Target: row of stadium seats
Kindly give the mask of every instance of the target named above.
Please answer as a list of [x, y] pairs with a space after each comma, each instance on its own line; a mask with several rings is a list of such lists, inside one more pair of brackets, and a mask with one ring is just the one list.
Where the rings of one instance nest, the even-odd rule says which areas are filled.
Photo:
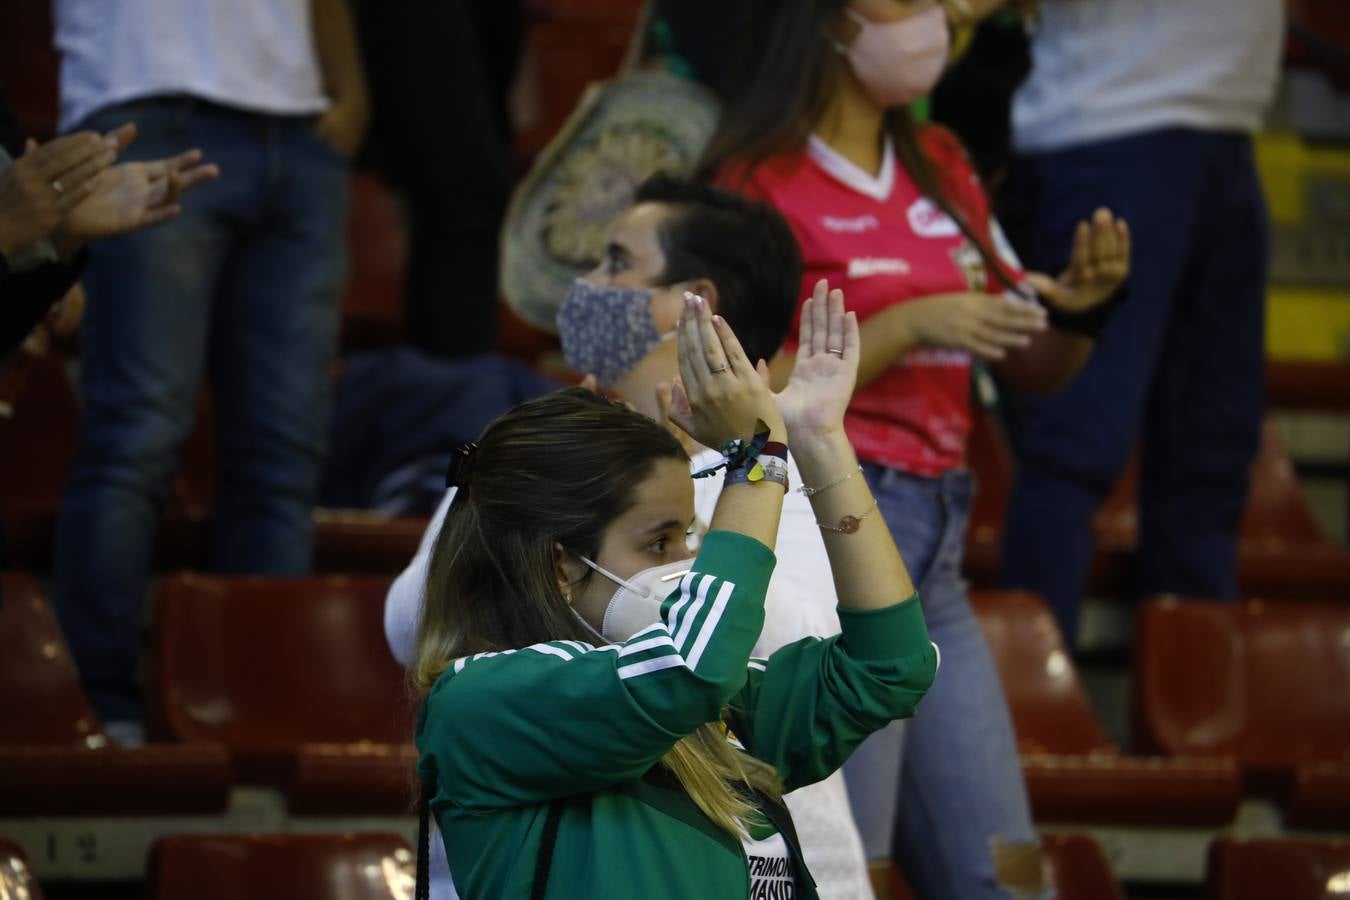
[[[8, 573], [0, 577], [0, 680], [11, 687], [0, 696], [0, 815], [220, 811], [229, 785], [267, 785], [281, 790], [296, 815], [401, 814], [413, 807], [411, 730], [414, 708], [402, 675], [386, 646], [381, 621], [386, 578], [337, 577], [287, 580], [177, 575], [162, 580], [156, 600], [148, 690], [146, 748], [109, 748], [87, 706], [53, 616], [34, 578]], [[1290, 827], [1350, 828], [1350, 606], [1342, 603], [1217, 604], [1161, 599], [1140, 610], [1133, 670], [1136, 742], [1147, 755], [1126, 752], [1110, 740], [1094, 715], [1071, 657], [1042, 601], [1027, 593], [979, 592], [972, 598], [1007, 689], [1035, 813], [1040, 822], [1214, 827], [1231, 823], [1243, 797], [1267, 797], [1280, 804]]]
[[[1268, 599], [1350, 597], [1350, 551], [1332, 541], [1317, 522], [1303, 497], [1274, 421], [1267, 421], [1261, 452], [1253, 469], [1253, 487], [1242, 523], [1239, 574], [1243, 595]], [[0, 423], [0, 471], [25, 472], [25, 477], [8, 485], [0, 504], [0, 524], [8, 538], [13, 567], [43, 573], [51, 571], [55, 522], [61, 492], [76, 445], [78, 414], [74, 391], [59, 359], [47, 359], [32, 370], [14, 420]], [[158, 572], [205, 568], [214, 485], [215, 455], [206, 400], [199, 411], [199, 427], [187, 444], [182, 474], [177, 478], [160, 533], [155, 563]], [[315, 571], [391, 575], [399, 571], [416, 550], [425, 523], [418, 519], [391, 519], [365, 512], [318, 512]], [[991, 587], [997, 583], [1003, 515], [1014, 469], [1013, 457], [993, 415], [977, 416], [969, 463], [979, 483], [967, 542], [966, 573], [976, 587]], [[1119, 596], [1128, 592], [1137, 537], [1132, 470], [1112, 494], [1096, 519], [1097, 555], [1090, 592], [1099, 596]]]
[[[172, 836], [160, 839], [152, 849], [148, 877], [151, 900], [211, 900], [246, 897], [256, 900], [287, 900], [301, 896], [317, 900], [404, 900], [412, 895], [414, 853], [398, 835], [369, 833], [326, 835]], [[1244, 840], [1225, 838], [1214, 841], [1208, 853], [1207, 900], [1315, 900], [1342, 895], [1350, 889], [1350, 841]], [[1046, 835], [1044, 841], [1052, 883], [1060, 900], [1123, 900], [1124, 896], [1095, 840], [1083, 835]], [[0, 838], [0, 896], [42, 900], [42, 891], [31, 875], [22, 849]], [[878, 886], [878, 897], [906, 900], [911, 896], [898, 873], [887, 873]]]

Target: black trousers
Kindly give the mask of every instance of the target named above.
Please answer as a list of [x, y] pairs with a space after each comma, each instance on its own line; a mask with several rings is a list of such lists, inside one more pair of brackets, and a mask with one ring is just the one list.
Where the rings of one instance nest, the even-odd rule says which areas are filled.
[[511, 141], [507, 97], [520, 55], [525, 21], [523, 0], [353, 0], [373, 105], [374, 156], [390, 181], [407, 195], [411, 242], [404, 301], [406, 338], [416, 347], [443, 357], [459, 357], [493, 350], [496, 342], [498, 240], [512, 182]]

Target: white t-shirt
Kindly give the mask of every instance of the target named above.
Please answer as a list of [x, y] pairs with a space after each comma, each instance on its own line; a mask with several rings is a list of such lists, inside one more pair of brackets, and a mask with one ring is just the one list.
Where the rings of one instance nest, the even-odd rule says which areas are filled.
[[99, 0], [54, 0], [55, 44], [61, 55], [61, 128], [70, 129], [92, 113], [107, 106], [149, 96], [183, 94], [250, 111], [286, 115], [321, 113], [328, 107], [311, 27], [311, 0]]
[[[795, 489], [802, 481], [794, 461], [789, 458], [789, 477], [793, 489], [785, 496], [776, 545], [777, 562], [767, 592], [765, 625], [753, 655], [765, 658], [784, 645], [805, 637], [830, 637], [840, 632], [836, 595], [824, 543], [808, 499]], [[863, 845], [850, 809], [842, 772], [836, 772], [828, 778], [785, 795], [801, 845], [804, 860], [816, 883], [821, 900], [873, 900]], [[416, 556], [394, 582], [387, 596], [384, 619], [387, 640], [396, 659], [407, 665], [413, 656], [418, 621], [431, 553], [455, 491], [451, 488], [429, 524]], [[712, 518], [723, 481], [720, 476], [694, 480], [696, 521], [705, 531]], [[433, 898], [455, 897], [439, 834], [433, 836], [432, 873]], [[692, 458], [690, 470], [695, 472], [717, 463], [722, 457], [714, 450], [706, 450]]]
[[750, 885], [748, 900], [796, 900], [796, 890], [795, 873], [787, 844], [781, 833], [776, 831], [764, 840], [742, 839], [742, 844], [746, 855]]
[[1253, 132], [1259, 128], [1277, 87], [1284, 36], [1284, 0], [1040, 0], [1040, 19], [1033, 42], [1034, 70], [1016, 94], [1013, 107], [1014, 143], [1020, 152], [1039, 152], [1166, 127], [1188, 127], [1211, 131]]

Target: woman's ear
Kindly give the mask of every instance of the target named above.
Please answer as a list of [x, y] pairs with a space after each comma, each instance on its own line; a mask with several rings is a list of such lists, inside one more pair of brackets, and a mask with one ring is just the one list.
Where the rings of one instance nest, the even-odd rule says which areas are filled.
[[585, 576], [585, 567], [573, 555], [567, 552], [560, 543], [555, 542], [553, 552], [555, 574], [560, 590], [570, 605], [575, 587]]

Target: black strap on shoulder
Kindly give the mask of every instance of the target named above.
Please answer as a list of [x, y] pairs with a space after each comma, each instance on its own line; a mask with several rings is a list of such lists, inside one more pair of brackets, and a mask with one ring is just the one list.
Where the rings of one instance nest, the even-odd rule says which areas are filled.
[[427, 784], [422, 783], [419, 807], [419, 824], [416, 877], [415, 900], [429, 900], [429, 862], [430, 840], [429, 817], [429, 791]]
[[563, 808], [563, 800], [555, 800], [549, 806], [537, 860], [530, 900], [544, 900], [546, 894], [554, 851]]

